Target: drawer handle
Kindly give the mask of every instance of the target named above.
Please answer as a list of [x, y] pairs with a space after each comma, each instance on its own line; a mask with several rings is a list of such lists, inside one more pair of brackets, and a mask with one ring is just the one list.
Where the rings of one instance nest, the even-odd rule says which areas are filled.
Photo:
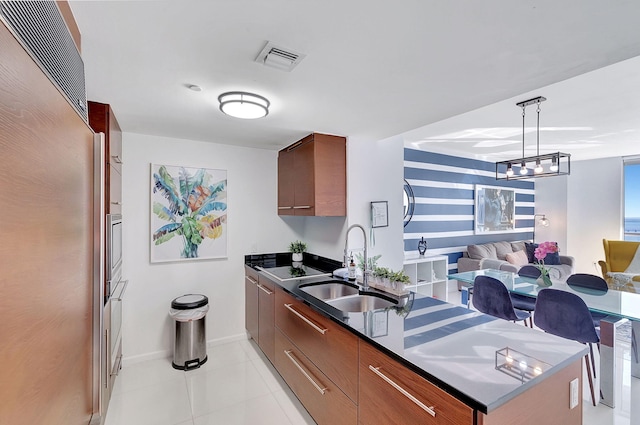
[[315, 388], [323, 395], [324, 395], [327, 388], [323, 388], [315, 382], [315, 381], [304, 369], [296, 360], [292, 354], [291, 350], [285, 350], [284, 352], [291, 361]]
[[325, 328], [325, 329], [321, 328], [314, 323], [310, 320], [294, 309], [292, 308], [292, 304], [284, 304], [285, 307], [312, 327], [317, 331], [323, 335], [329, 330]]
[[294, 206], [293, 209], [308, 209], [312, 208], [312, 206]]
[[369, 369], [372, 371], [406, 397], [410, 399], [414, 403], [428, 413], [433, 417], [435, 417], [436, 413], [433, 406], [432, 407], [428, 407], [396, 383], [388, 377], [381, 372], [379, 367], [375, 367], [369, 364]]
[[250, 276], [245, 276], [246, 280], [247, 280], [252, 283], [258, 285], [258, 281], [253, 278]]
[[112, 155], [112, 157], [115, 163], [119, 164], [123, 164], [123, 162], [119, 155]]
[[267, 294], [268, 295], [272, 295], [273, 293], [272, 291], [256, 282], [257, 283], [257, 287]]

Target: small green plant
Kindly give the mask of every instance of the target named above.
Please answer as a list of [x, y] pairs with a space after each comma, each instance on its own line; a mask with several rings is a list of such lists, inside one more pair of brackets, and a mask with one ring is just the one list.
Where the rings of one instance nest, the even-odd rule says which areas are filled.
[[[368, 270], [372, 271], [376, 269], [377, 265], [377, 261], [381, 258], [381, 255], [377, 255], [372, 257], [368, 257]], [[356, 253], [355, 255], [357, 262], [357, 266], [360, 270], [364, 270], [364, 259], [363, 254], [359, 253]]]
[[390, 280], [388, 281], [395, 282], [399, 282], [405, 284], [410, 284], [410, 280], [409, 276], [404, 273], [404, 271], [394, 271], [390, 269], [383, 267], [376, 267], [373, 271], [373, 275], [380, 278], [386, 278]]
[[290, 252], [295, 253], [302, 253], [306, 251], [307, 250], [307, 246], [304, 242], [296, 240], [296, 241], [290, 243], [289, 250]]

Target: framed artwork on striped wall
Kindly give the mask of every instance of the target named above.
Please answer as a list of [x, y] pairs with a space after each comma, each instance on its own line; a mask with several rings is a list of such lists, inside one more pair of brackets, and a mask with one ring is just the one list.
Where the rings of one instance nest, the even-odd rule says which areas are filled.
[[474, 230], [475, 234], [502, 233], [506, 233], [515, 232], [515, 192], [513, 188], [509, 188], [493, 186], [475, 185], [475, 198], [474, 211], [475, 223]]

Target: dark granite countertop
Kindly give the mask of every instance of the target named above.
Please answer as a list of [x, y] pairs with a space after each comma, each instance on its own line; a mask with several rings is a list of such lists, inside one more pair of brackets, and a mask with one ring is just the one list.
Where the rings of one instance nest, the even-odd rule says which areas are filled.
[[[263, 272], [263, 276], [272, 281], [319, 312], [375, 346], [469, 406], [484, 413], [488, 413], [555, 373], [584, 356], [588, 350], [584, 345], [477, 312], [460, 305], [456, 305], [413, 292], [403, 296], [396, 296], [371, 288], [366, 291], [397, 302], [395, 307], [355, 313], [343, 312], [299, 289], [300, 285], [321, 284], [332, 280], [346, 282], [343, 278], [323, 277], [281, 281]], [[526, 355], [543, 366], [543, 373], [524, 382], [496, 367], [496, 352], [508, 347]], [[291, 265], [291, 253], [245, 255], [245, 264], [256, 269]], [[305, 253], [303, 264], [329, 272], [341, 267], [340, 262]]]

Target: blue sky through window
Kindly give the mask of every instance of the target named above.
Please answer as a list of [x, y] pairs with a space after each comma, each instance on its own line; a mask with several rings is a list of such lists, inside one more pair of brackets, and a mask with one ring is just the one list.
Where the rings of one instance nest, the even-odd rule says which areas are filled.
[[640, 163], [634, 164], [626, 164], [624, 167], [624, 177], [625, 181], [624, 186], [624, 195], [625, 217], [624, 222], [625, 240], [640, 241], [640, 216]]

